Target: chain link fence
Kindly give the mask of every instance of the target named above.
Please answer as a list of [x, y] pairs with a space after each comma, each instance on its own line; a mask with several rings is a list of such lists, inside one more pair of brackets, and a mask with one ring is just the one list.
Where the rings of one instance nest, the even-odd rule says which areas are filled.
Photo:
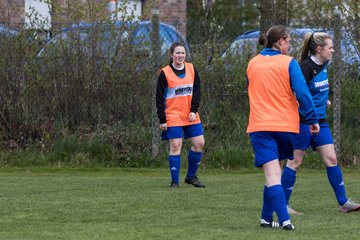
[[[337, 155], [343, 164], [347, 165], [358, 164], [360, 148], [360, 138], [359, 131], [353, 127], [358, 128], [360, 113], [356, 108], [358, 96], [357, 90], [360, 83], [360, 64], [359, 39], [357, 38], [358, 30], [355, 22], [345, 23], [341, 21], [340, 16], [334, 16], [330, 19], [313, 19], [310, 21], [292, 21], [288, 26], [290, 30], [292, 38], [292, 43], [290, 55], [299, 58], [300, 47], [302, 43], [302, 39], [306, 32], [325, 31], [332, 35], [334, 44], [335, 52], [333, 60], [329, 64], [330, 99], [332, 102], [332, 106], [328, 111], [328, 120], [331, 126]], [[207, 94], [215, 91], [212, 87], [214, 81], [221, 86], [215, 89], [221, 92], [219, 98], [225, 97], [229, 103], [228, 110], [233, 116], [237, 112], [247, 113], [247, 99], [246, 88], [244, 85], [247, 62], [260, 50], [257, 44], [257, 39], [259, 35], [258, 31], [260, 27], [243, 32], [241, 32], [230, 40], [221, 41], [227, 38], [227, 33], [233, 29], [230, 24], [228, 29], [224, 26], [217, 27], [219, 39], [213, 39], [208, 36], [203, 44], [191, 44], [193, 52], [194, 61], [200, 61], [196, 64], [203, 70], [204, 83], [205, 87], [209, 87], [206, 91]], [[233, 133], [237, 134], [246, 128], [246, 124], [236, 125], [229, 124], [233, 128], [240, 125], [239, 129], [232, 129]], [[352, 134], [346, 134], [348, 128], [353, 129]], [[207, 62], [211, 62], [210, 65], [201, 65]], [[198, 28], [202, 28], [204, 24], [200, 23]], [[217, 98], [216, 103], [222, 102]]]
[[[86, 140], [96, 140], [109, 146], [99, 158], [100, 164], [108, 166], [155, 166], [162, 165], [167, 146], [151, 139], [155, 130], [151, 128], [157, 121], [153, 113], [154, 83], [159, 68], [166, 64], [166, 57], [155, 65], [156, 54], [163, 56], [165, 49], [158, 53], [151, 52], [155, 45], [132, 44], [122, 40], [125, 32], [120, 30], [116, 47], [110, 44], [106, 50], [98, 46], [100, 38], [95, 35], [85, 43], [81, 41], [84, 36], [80, 34], [71, 35], [70, 42], [60, 38], [47, 53], [39, 55], [48, 32], [24, 30], [10, 36], [1, 34], [0, 41], [0, 86], [0, 128], [2, 152], [32, 147], [45, 154], [56, 150], [62, 139], [73, 137], [79, 142]], [[205, 130], [206, 146], [203, 165], [224, 168], [252, 167], [252, 151], [248, 136], [245, 132], [249, 110], [245, 76], [248, 61], [258, 50], [257, 45], [242, 45], [241, 51], [232, 51], [236, 54], [226, 54], [235, 38], [250, 29], [236, 30], [232, 29], [238, 22], [221, 26], [215, 22], [188, 25], [186, 38], [190, 39], [189, 60], [193, 62], [200, 75], [202, 86], [202, 98], [200, 113]], [[332, 126], [337, 152], [343, 165], [358, 165], [360, 160], [360, 113], [358, 109], [360, 102], [359, 45], [354, 33], [340, 22], [326, 19], [315, 25], [308, 22], [295, 21], [288, 27], [319, 29], [333, 32], [336, 51], [333, 62], [329, 66], [329, 77], [333, 107], [328, 111], [329, 122]], [[292, 54], [296, 55], [300, 42], [294, 40]], [[117, 54], [121, 58], [113, 58], [110, 54]], [[151, 31], [145, 35], [151, 37]], [[80, 147], [79, 151], [86, 151]], [[87, 154], [92, 154], [90, 149]]]

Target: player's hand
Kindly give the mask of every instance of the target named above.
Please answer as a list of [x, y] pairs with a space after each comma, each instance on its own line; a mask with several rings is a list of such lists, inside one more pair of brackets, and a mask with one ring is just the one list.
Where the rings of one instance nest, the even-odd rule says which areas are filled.
[[310, 133], [313, 134], [318, 134], [320, 131], [320, 127], [318, 123], [314, 124], [311, 124], [310, 127]]
[[160, 124], [160, 129], [163, 131], [167, 130], [167, 123], [163, 123], [165, 124]]
[[190, 122], [195, 121], [196, 117], [196, 114], [194, 112], [190, 112], [189, 116], [189, 120]]
[[331, 103], [330, 99], [329, 101], [328, 99], [327, 102], [326, 107], [330, 107]]

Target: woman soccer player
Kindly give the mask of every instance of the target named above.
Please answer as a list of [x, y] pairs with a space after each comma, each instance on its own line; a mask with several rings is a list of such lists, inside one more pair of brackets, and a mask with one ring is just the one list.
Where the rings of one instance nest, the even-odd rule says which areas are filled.
[[[310, 126], [310, 131], [315, 134], [319, 132], [319, 125], [315, 110], [314, 104], [297, 61], [291, 57], [286, 55], [290, 46], [290, 37], [289, 32], [285, 27], [277, 25], [270, 28], [266, 34], [262, 34], [259, 39], [259, 44], [267, 47], [256, 56], [249, 62], [247, 69], [248, 91], [250, 103], [250, 113], [247, 131], [249, 133], [255, 157], [255, 167], [262, 167], [264, 172], [266, 181], [263, 192], [263, 204], [260, 225], [262, 227], [281, 227], [285, 230], [294, 230], [295, 228], [290, 219], [286, 206], [285, 194], [281, 184], [281, 176], [282, 172], [280, 167], [279, 160], [287, 159], [293, 155], [293, 142], [295, 138], [295, 134], [299, 132], [299, 126], [298, 101], [300, 109], [305, 113], [305, 120]], [[273, 221], [273, 214], [275, 210], [280, 224]]]
[[294, 160], [288, 160], [283, 172], [282, 179], [282, 183], [286, 196], [288, 208], [288, 212], [292, 214], [300, 214], [289, 206], [289, 201], [296, 179], [296, 173], [302, 163], [305, 154], [305, 150], [311, 147], [319, 153], [326, 166], [326, 170], [329, 182], [332, 187], [339, 205], [339, 211], [346, 213], [360, 210], [360, 204], [354, 202], [347, 198], [341, 169], [338, 164], [333, 141], [329, 126], [326, 119], [326, 109], [331, 103], [328, 98], [329, 88], [327, 69], [327, 64], [332, 58], [334, 51], [332, 39], [330, 35], [324, 32], [310, 32], [305, 35], [301, 51], [300, 67], [305, 78], [316, 108], [316, 112], [319, 119], [320, 127], [320, 133], [315, 135], [311, 134], [309, 130], [309, 126], [304, 120], [305, 113], [300, 110], [301, 123], [300, 126], [300, 132], [296, 137], [294, 156]]
[[200, 80], [197, 71], [192, 63], [185, 62], [186, 56], [185, 46], [180, 41], [172, 44], [169, 50], [170, 54], [170, 64], [163, 68], [159, 74], [156, 95], [156, 99], [157, 111], [163, 140], [169, 140], [170, 148], [169, 158], [168, 156], [171, 179], [170, 187], [175, 188], [179, 186], [180, 163], [181, 163], [180, 155], [182, 147], [182, 138], [190, 138], [192, 146], [188, 154], [188, 169], [185, 181], [186, 184], [190, 184], [194, 186], [202, 188], [206, 186], [197, 178], [197, 171], [201, 161], [204, 143], [203, 129], [198, 112], [200, 101]]

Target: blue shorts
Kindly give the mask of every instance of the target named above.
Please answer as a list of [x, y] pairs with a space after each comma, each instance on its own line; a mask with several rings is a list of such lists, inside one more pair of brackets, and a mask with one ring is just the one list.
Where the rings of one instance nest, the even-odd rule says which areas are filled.
[[306, 150], [307, 149], [311, 146], [311, 148], [315, 151], [318, 146], [326, 145], [329, 144], [333, 144], [333, 140], [332, 136], [328, 123], [324, 123], [320, 124], [320, 133], [311, 135], [309, 126], [310, 125], [301, 123], [300, 126], [300, 133], [296, 135], [295, 144], [294, 149], [302, 150]]
[[198, 124], [183, 126], [168, 127], [167, 130], [163, 131], [162, 132], [161, 139], [164, 140], [174, 139], [178, 138], [182, 138], [184, 137], [185, 139], [203, 135], [203, 128], [201, 123], [198, 123]]
[[295, 139], [295, 133], [285, 132], [272, 132], [263, 131], [259, 132], [254, 132], [249, 134], [253, 148], [254, 153], [255, 157], [255, 161], [254, 163], [256, 167], [261, 167], [266, 163], [276, 159], [280, 160], [284, 160], [290, 158], [292, 158], [293, 154], [293, 146]]

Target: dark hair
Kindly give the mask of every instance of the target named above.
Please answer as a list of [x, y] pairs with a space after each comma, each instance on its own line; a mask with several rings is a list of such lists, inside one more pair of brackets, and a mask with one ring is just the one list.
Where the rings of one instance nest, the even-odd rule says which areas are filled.
[[266, 33], [261, 34], [258, 40], [258, 43], [263, 46], [264, 46], [267, 48], [272, 48], [273, 46], [279, 39], [288, 37], [289, 33], [289, 30], [285, 27], [281, 25], [274, 25], [276, 26], [272, 26]]
[[300, 62], [304, 61], [309, 55], [315, 55], [317, 46], [322, 46], [323, 48], [326, 44], [325, 40], [330, 39], [332, 39], [330, 35], [328, 33], [322, 32], [312, 32], [314, 33], [309, 32], [305, 34], [303, 41], [303, 43], [300, 50]]
[[172, 64], [173, 61], [171, 57], [174, 52], [175, 48], [180, 46], [185, 48], [186, 51], [185, 44], [181, 42], [175, 42], [173, 43], [172, 44], [169, 49], [169, 64]]

